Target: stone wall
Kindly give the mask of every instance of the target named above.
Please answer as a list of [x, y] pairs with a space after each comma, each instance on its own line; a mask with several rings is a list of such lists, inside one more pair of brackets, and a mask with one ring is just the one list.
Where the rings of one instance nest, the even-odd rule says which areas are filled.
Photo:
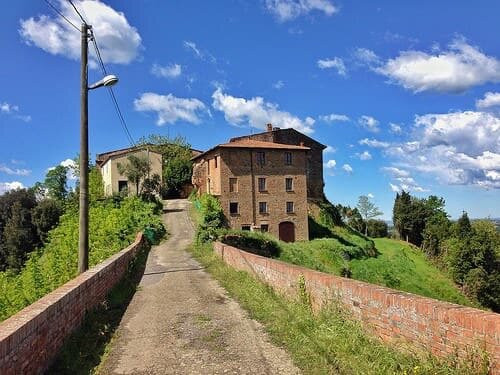
[[11, 317], [0, 324], [0, 371], [1, 375], [18, 374], [36, 374], [43, 373], [51, 364], [66, 339], [83, 322], [86, 312], [94, 308], [103, 301], [112, 288], [120, 281], [126, 272], [131, 261], [144, 243], [143, 235], [139, 233], [134, 243], [105, 261], [73, 279]]
[[296, 295], [298, 279], [303, 276], [314, 309], [318, 309], [331, 301], [338, 300], [351, 312], [353, 317], [361, 321], [365, 327], [385, 341], [403, 341], [422, 349], [431, 351], [435, 355], [443, 357], [456, 354], [463, 358], [474, 349], [480, 348], [489, 354], [492, 374], [500, 374], [500, 314], [440, 301], [359, 281], [327, 274], [249, 253], [221, 243], [214, 243], [214, 250], [227, 264], [237, 269], [246, 271], [270, 285], [277, 290], [288, 295]]

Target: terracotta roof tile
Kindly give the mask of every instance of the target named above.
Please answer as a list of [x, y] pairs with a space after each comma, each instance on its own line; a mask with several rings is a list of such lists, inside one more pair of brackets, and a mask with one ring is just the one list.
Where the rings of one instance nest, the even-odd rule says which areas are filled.
[[218, 145], [218, 147], [227, 148], [259, 148], [280, 149], [304, 150], [308, 150], [311, 148], [305, 146], [293, 145], [277, 143], [261, 141], [253, 140], [240, 140], [236, 142], [231, 142], [223, 144]]

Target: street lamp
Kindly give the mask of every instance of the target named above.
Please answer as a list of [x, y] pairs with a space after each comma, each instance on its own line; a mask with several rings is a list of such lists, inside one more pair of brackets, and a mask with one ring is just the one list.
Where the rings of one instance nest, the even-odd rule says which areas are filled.
[[101, 87], [110, 87], [118, 82], [118, 78], [113, 75], [108, 75], [99, 81], [88, 87], [88, 44], [90, 25], [83, 23], [81, 27], [81, 97], [80, 146], [80, 193], [79, 200], [80, 204], [79, 213], [79, 243], [78, 272], [83, 273], [88, 269], [89, 249], [89, 233], [88, 229], [89, 217], [88, 176], [88, 91]]

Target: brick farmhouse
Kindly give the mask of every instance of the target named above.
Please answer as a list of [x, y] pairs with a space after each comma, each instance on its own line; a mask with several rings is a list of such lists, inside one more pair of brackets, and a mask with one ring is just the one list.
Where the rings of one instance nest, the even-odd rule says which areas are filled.
[[207, 151], [193, 158], [193, 183], [197, 188], [199, 194], [206, 193], [216, 196], [220, 201], [229, 225], [232, 229], [255, 230], [269, 232], [283, 241], [308, 240], [308, 200], [323, 200], [322, 150], [326, 147], [294, 129], [278, 129], [269, 124], [267, 132], [232, 139], [227, 143], [218, 145]]

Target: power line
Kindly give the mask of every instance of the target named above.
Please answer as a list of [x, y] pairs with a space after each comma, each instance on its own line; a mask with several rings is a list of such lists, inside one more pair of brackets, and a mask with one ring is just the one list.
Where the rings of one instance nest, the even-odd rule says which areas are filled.
[[80, 32], [80, 29], [73, 23], [60, 11], [51, 3], [47, 0], [44, 0], [50, 8], [60, 16], [69, 24], [79, 32]]
[[77, 8], [74, 4], [72, 0], [68, 0], [68, 1], [71, 5], [84, 24], [85, 24], [89, 25], [87, 23]]
[[[135, 146], [135, 143], [124, 118], [113, 90], [112, 87], [108, 87], [108, 91], [111, 99], [113, 103], [118, 117], [125, 133], [131, 146]], [[104, 63], [99, 49], [97, 43], [94, 33], [91, 30], [91, 38], [100, 68], [101, 68], [103, 75], [107, 75], [107, 71]]]

